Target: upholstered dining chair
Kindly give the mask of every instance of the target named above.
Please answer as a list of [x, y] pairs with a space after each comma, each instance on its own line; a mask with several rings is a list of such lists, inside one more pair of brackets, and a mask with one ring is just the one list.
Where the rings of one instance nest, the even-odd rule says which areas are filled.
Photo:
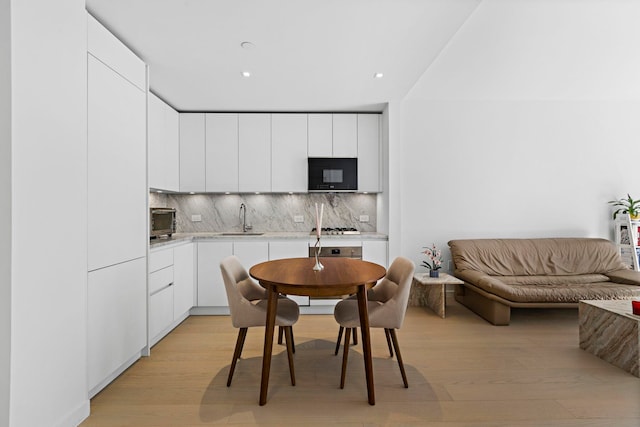
[[[397, 339], [396, 330], [401, 328], [405, 315], [409, 297], [409, 293], [415, 268], [414, 263], [409, 259], [402, 257], [398, 257], [392, 263], [383, 279], [367, 292], [367, 303], [370, 328], [384, 328], [391, 358], [394, 350], [405, 388], [409, 387]], [[351, 331], [356, 334], [356, 328], [360, 327], [358, 305], [356, 297], [350, 297], [337, 303], [334, 310], [334, 316], [340, 328], [336, 352], [340, 343], [341, 336], [344, 330], [343, 358], [340, 388], [344, 388]]]
[[[221, 261], [220, 266], [228, 300], [231, 318], [233, 327], [239, 328], [237, 339], [226, 386], [230, 386], [237, 362], [241, 355], [248, 328], [258, 326], [265, 326], [268, 301], [266, 291], [250, 277], [238, 258], [234, 256], [229, 256]], [[293, 361], [293, 340], [292, 327], [297, 321], [299, 317], [299, 308], [296, 302], [284, 297], [279, 297], [275, 324], [284, 330], [291, 381], [292, 385], [295, 385], [295, 377]]]

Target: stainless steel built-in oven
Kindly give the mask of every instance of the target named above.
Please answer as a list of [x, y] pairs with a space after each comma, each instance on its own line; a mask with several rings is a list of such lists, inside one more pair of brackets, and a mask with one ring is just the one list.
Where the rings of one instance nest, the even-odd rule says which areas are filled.
[[[350, 246], [346, 245], [342, 246], [324, 246], [321, 248], [320, 257], [341, 257], [357, 259], [362, 259], [362, 247], [360, 243], [358, 246]], [[312, 306], [316, 305], [319, 306], [333, 305], [339, 301], [340, 301], [340, 298], [333, 297], [309, 297], [309, 305]], [[309, 257], [311, 258], [315, 257], [315, 247], [311, 246], [309, 248]]]
[[150, 208], [150, 218], [149, 222], [150, 226], [150, 238], [157, 238], [163, 236], [171, 237], [176, 231], [176, 209], [172, 208]]

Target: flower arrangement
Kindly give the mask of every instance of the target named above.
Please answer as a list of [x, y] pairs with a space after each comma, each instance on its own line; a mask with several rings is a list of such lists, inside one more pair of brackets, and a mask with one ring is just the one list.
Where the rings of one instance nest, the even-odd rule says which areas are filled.
[[431, 247], [424, 247], [425, 250], [422, 253], [427, 256], [428, 260], [422, 260], [422, 266], [427, 267], [429, 270], [436, 271], [442, 267], [442, 255], [441, 250], [438, 249], [434, 243]]

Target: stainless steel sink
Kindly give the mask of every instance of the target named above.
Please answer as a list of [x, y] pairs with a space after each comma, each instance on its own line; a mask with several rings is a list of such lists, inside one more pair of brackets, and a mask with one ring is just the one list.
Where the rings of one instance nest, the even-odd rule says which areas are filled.
[[265, 234], [262, 232], [222, 232], [224, 233], [220, 233], [224, 236], [259, 236]]

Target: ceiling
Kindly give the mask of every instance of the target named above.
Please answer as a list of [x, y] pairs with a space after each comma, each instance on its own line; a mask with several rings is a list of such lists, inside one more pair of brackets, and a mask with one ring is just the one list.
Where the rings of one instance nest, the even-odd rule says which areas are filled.
[[[151, 90], [179, 111], [382, 111], [386, 102], [403, 98], [473, 12], [481, 0], [86, 0], [87, 10], [148, 64]], [[240, 46], [245, 41], [251, 42], [252, 48], [246, 49]], [[251, 77], [242, 77], [242, 71], [250, 71]], [[374, 78], [374, 73], [383, 73], [383, 78]]]

